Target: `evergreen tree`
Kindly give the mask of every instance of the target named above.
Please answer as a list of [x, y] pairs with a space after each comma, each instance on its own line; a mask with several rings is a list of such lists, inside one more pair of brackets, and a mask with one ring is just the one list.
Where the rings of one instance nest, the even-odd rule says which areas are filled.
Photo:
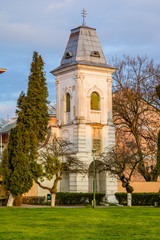
[[31, 67], [29, 78], [27, 96], [22, 92], [18, 100], [18, 123], [22, 121], [25, 125], [28, 132], [30, 132], [30, 159], [34, 160], [37, 154], [37, 149], [39, 145], [39, 143], [44, 141], [48, 130], [48, 123], [49, 117], [47, 103], [49, 102], [47, 101], [48, 93], [46, 81], [44, 74], [44, 64], [41, 56], [36, 52], [34, 52]]
[[49, 117], [47, 105], [48, 101], [47, 100], [48, 94], [45, 76], [44, 75], [44, 64], [41, 56], [35, 51], [33, 55], [33, 60], [31, 66], [31, 72], [29, 76], [28, 88], [27, 95], [22, 92], [19, 97], [17, 104], [18, 109], [17, 111], [18, 117], [17, 121], [17, 125], [14, 130], [13, 128], [10, 132], [8, 147], [4, 152], [2, 160], [2, 168], [5, 188], [10, 191], [13, 196], [21, 195], [29, 191], [33, 184], [33, 180], [36, 180], [41, 174], [42, 170], [41, 165], [37, 163], [39, 143], [44, 141], [47, 133], [47, 129]]
[[30, 162], [28, 161], [29, 149], [29, 144], [28, 140], [29, 140], [27, 131], [24, 130], [25, 126], [21, 124], [18, 124], [13, 130], [12, 128], [10, 132], [8, 148], [5, 149], [4, 152], [2, 159], [3, 179], [4, 184], [5, 188], [11, 192], [13, 196], [21, 195], [24, 193], [29, 191], [29, 190], [32, 186], [33, 182], [33, 178], [32, 173], [30, 167]]
[[46, 84], [46, 80], [44, 74], [44, 64], [42, 59], [40, 55], [39, 57], [37, 52], [34, 52], [32, 65], [31, 66], [31, 73], [29, 77], [28, 91], [27, 94], [27, 107], [28, 115], [31, 115], [30, 116], [29, 120], [28, 118], [29, 124], [34, 130], [38, 139], [38, 141], [44, 141], [46, 135], [48, 130], [47, 126], [48, 124], [49, 117], [47, 103], [48, 92]]

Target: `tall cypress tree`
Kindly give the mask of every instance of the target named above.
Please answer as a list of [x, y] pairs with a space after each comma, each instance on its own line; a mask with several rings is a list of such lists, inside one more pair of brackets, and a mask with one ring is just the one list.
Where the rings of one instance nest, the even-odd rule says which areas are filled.
[[33, 60], [31, 64], [31, 68], [29, 78], [27, 96], [22, 92], [19, 97], [17, 104], [18, 109], [17, 111], [18, 117], [17, 121], [17, 125], [10, 133], [8, 146], [3, 155], [2, 162], [2, 167], [4, 182], [6, 189], [10, 191], [14, 196], [21, 195], [29, 191], [32, 186], [34, 179], [38, 178], [41, 174], [41, 165], [37, 164], [38, 153], [38, 149], [39, 143], [44, 141], [47, 133], [47, 129], [49, 117], [47, 103], [48, 92], [47, 87], [46, 80], [44, 72], [44, 64], [41, 56], [35, 51], [33, 55]]
[[48, 129], [48, 123], [49, 117], [47, 103], [48, 103], [47, 99], [48, 95], [46, 80], [44, 72], [44, 64], [41, 56], [36, 52], [34, 52], [33, 56], [33, 60], [31, 64], [31, 68], [29, 78], [27, 96], [22, 92], [18, 100], [18, 109], [19, 107], [18, 116], [18, 122], [23, 122], [25, 125], [28, 132], [30, 132], [30, 158], [35, 158], [37, 151], [38, 146], [40, 142], [43, 142], [47, 133]]
[[47, 101], [48, 93], [45, 76], [44, 75], [44, 64], [41, 56], [36, 52], [34, 52], [33, 59], [33, 61], [31, 65], [31, 73], [29, 77], [28, 91], [27, 94], [27, 106], [28, 114], [30, 115], [29, 124], [34, 130], [39, 141], [44, 141], [45, 136], [47, 132], [47, 128], [49, 117], [47, 103], [49, 102]]
[[13, 129], [11, 129], [9, 139], [8, 147], [4, 152], [2, 159], [3, 177], [4, 184], [6, 189], [10, 191], [14, 196], [21, 195], [29, 190], [32, 186], [33, 182], [33, 178], [32, 173], [30, 167], [30, 162], [28, 161], [29, 151], [29, 140], [28, 135], [26, 130], [25, 132], [25, 127], [23, 124], [19, 124]]

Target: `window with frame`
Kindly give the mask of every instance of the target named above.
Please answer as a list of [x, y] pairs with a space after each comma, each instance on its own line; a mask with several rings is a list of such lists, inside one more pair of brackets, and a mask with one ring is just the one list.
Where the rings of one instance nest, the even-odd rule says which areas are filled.
[[66, 95], [66, 112], [70, 112], [70, 94], [68, 92]]
[[102, 128], [98, 127], [93, 127], [92, 130], [92, 149], [96, 149], [96, 153], [100, 153], [102, 149]]
[[90, 102], [91, 106], [91, 110], [100, 110], [100, 105], [99, 107], [100, 103], [99, 98], [99, 94], [96, 92], [92, 92]]

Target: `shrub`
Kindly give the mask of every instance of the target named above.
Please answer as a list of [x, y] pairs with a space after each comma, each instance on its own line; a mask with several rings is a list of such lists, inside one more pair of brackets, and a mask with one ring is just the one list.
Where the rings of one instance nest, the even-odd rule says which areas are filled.
[[39, 205], [43, 203], [46, 199], [46, 197], [44, 196], [23, 196], [22, 201], [23, 204], [32, 204], [30, 205], [34, 204], [32, 205], [36, 204], [34, 205]]
[[[160, 205], [160, 193], [132, 193], [132, 205], [135, 206], [154, 206], [156, 202], [159, 207]], [[115, 195], [117, 200], [119, 201], [119, 204], [126, 205], [127, 205], [127, 193], [116, 193]]]
[[[62, 192], [58, 192], [56, 195], [56, 205], [78, 205], [91, 204], [93, 199], [93, 193], [74, 193]], [[34, 197], [24, 196], [22, 202], [24, 204], [36, 204], [34, 205], [44, 204], [45, 200], [46, 202], [46, 197]], [[105, 195], [104, 193], [96, 193], [96, 202], [98, 206], [101, 202], [102, 202]]]
[[[77, 193], [59, 192], [58, 194], [57, 192], [56, 199], [56, 205], [69, 205], [86, 204], [91, 204], [93, 199], [93, 193]], [[101, 202], [103, 202], [103, 199], [105, 195], [104, 193], [96, 193], [96, 202], [98, 206]]]

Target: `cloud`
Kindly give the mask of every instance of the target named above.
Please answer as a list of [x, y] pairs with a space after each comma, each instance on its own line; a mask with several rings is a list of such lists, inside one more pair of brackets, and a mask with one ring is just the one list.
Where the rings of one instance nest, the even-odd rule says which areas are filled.
[[44, 34], [44, 33], [40, 27], [38, 29], [36, 26], [36, 28], [32, 25], [28, 23], [14, 22], [16, 21], [10, 22], [8, 17], [6, 16], [1, 16], [1, 31], [2, 37], [1, 39], [13, 42], [20, 42], [27, 43], [36, 38], [36, 40], [38, 36], [40, 42], [41, 40], [40, 36]]
[[34, 22], [26, 22], [28, 21], [23, 22], [19, 21], [18, 23], [15, 19], [11, 21], [8, 16], [4, 15], [1, 15], [0, 18], [1, 39], [1, 41], [5, 42], [5, 44], [9, 43], [13, 45], [13, 43], [19, 44], [23, 44], [23, 46], [33, 46], [33, 50], [34, 49], [41, 47], [46, 48], [51, 48], [55, 50], [56, 51], [62, 46], [63, 42], [66, 37], [66, 33], [63, 27], [59, 27], [59, 25], [54, 26], [54, 28], [47, 26], [47, 24], [42, 25]]
[[10, 100], [14, 100], [12, 99], [17, 100], [20, 94], [21, 93], [14, 91], [16, 92], [12, 92], [13, 89], [11, 89], [11, 92], [7, 92], [1, 93], [0, 99], [1, 101], [6, 99]]
[[1, 84], [0, 89], [0, 101], [1, 107], [0, 114], [6, 117], [12, 110], [21, 91], [26, 92], [28, 82], [28, 78], [33, 51], [37, 50], [42, 56], [44, 60], [49, 92], [49, 99], [52, 101], [56, 98], [54, 78], [49, 72], [58, 66], [66, 45], [71, 29], [80, 25], [82, 20], [81, 15], [81, 9], [85, 8], [87, 12], [86, 24], [97, 29], [97, 33], [108, 62], [114, 56], [120, 57], [124, 54], [131, 56], [137, 54], [143, 55], [146, 53], [150, 57], [159, 62], [160, 44], [159, 46], [160, 36], [159, 28], [160, 22], [160, 0], [114, 0], [110, 1], [102, 0], [98, 1], [88, 0], [30, 0], [24, 1], [18, 0], [14, 0], [14, 4], [11, 5], [11, 0], [2, 1], [0, 10], [1, 48], [1, 58], [0, 67], [7, 68], [6, 73], [0, 75], [0, 80]]
[[16, 105], [17, 104], [12, 101], [7, 101], [9, 102], [4, 102], [2, 106], [2, 104], [0, 104], [0, 118], [8, 119], [14, 117], [15, 115]]
[[69, 7], [69, 6], [72, 2], [74, 0], [65, 0], [61, 1], [55, 1], [49, 5], [47, 6], [46, 11], [49, 11], [47, 12], [54, 10], [59, 10], [63, 8]]

